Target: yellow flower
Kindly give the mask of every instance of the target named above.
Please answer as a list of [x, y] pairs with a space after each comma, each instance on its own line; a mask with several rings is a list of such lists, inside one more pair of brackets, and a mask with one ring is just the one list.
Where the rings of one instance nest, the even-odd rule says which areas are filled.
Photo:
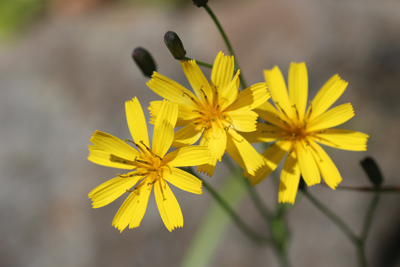
[[[240, 132], [251, 132], [256, 130], [257, 113], [252, 110], [268, 100], [270, 96], [267, 90], [266, 82], [255, 84], [240, 92], [238, 91], [239, 83], [239, 69], [234, 77], [234, 56], [226, 56], [220, 51], [215, 60], [211, 74], [211, 83], [209, 83], [194, 60], [186, 61], [181, 61], [182, 68], [195, 94], [174, 81], [158, 73], [154, 72], [151, 79], [147, 84], [152, 90], [164, 98], [179, 103], [179, 114], [176, 126], [184, 126], [175, 135], [173, 146], [178, 147], [190, 145], [200, 140], [200, 144], [208, 147], [212, 157], [207, 164], [199, 165], [197, 170], [212, 176], [217, 162], [222, 157], [226, 150], [230, 155], [243, 169], [252, 174], [264, 164], [262, 158], [251, 145], [241, 136]], [[154, 120], [159, 114], [160, 101], [150, 102], [150, 110]]]
[[318, 143], [340, 149], [358, 151], [365, 151], [368, 135], [354, 131], [338, 129], [329, 129], [347, 121], [354, 116], [352, 105], [348, 103], [329, 109], [334, 102], [341, 96], [348, 84], [337, 75], [328, 80], [315, 97], [306, 111], [306, 107], [308, 91], [308, 77], [305, 63], [291, 63], [288, 81], [289, 95], [282, 74], [277, 66], [270, 70], [265, 70], [264, 74], [276, 109], [268, 101], [256, 110], [260, 116], [268, 124], [258, 123], [256, 132], [246, 134], [245, 137], [251, 142], [269, 142], [276, 141], [263, 154], [267, 164], [259, 170], [256, 174], [249, 177], [252, 184], [256, 185], [272, 172], [287, 153], [280, 179], [279, 196], [279, 202], [287, 202], [294, 203], [301, 175], [308, 186], [320, 183], [321, 175], [329, 187], [335, 189], [342, 179], [338, 170], [330, 158]]
[[95, 131], [90, 141], [94, 144], [89, 146], [89, 160], [100, 165], [123, 169], [127, 169], [132, 171], [114, 178], [98, 186], [88, 194], [92, 201], [93, 208], [100, 208], [112, 202], [126, 192], [130, 194], [118, 211], [111, 224], [122, 232], [126, 227], [133, 228], [138, 227], [145, 213], [152, 188], [154, 188], [156, 202], [162, 219], [167, 229], [171, 231], [176, 227], [183, 227], [183, 219], [180, 207], [174, 195], [166, 181], [183, 190], [197, 194], [201, 194], [201, 180], [175, 167], [192, 166], [209, 162], [209, 153], [207, 147], [201, 146], [194, 146], [182, 148], [165, 155], [171, 145], [174, 135], [174, 127], [177, 119], [178, 109], [177, 105], [167, 101], [163, 101], [160, 107], [159, 115], [155, 122], [152, 147], [150, 146], [145, 118], [140, 104], [136, 97], [132, 101], [125, 102], [127, 122], [134, 141], [129, 141], [136, 146], [138, 151], [123, 141], [107, 133]]

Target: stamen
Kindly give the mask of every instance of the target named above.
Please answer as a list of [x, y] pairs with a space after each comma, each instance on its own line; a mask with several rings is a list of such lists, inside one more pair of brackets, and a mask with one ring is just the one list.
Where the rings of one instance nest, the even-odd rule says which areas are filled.
[[207, 99], [207, 97], [205, 93], [202, 88], [205, 86], [201, 86], [200, 89], [201, 93], [202, 92], [205, 99], [206, 101]]
[[196, 100], [188, 94], [186, 93], [182, 90], [182, 94], [183, 98], [185, 95], [189, 97], [193, 102], [197, 104]]
[[223, 129], [228, 132], [231, 127], [233, 128], [233, 127], [230, 123], [228, 126]]
[[152, 166], [152, 164], [146, 161], [140, 160], [139, 161], [136, 157], [135, 160], [135, 162], [142, 163], [140, 164], [148, 165]]
[[144, 143], [145, 142], [141, 140], [140, 142], [147, 150], [153, 157], [154, 155], [154, 154], [152, 150]]
[[138, 176], [137, 173], [129, 174], [130, 175], [126, 174], [121, 175], [120, 173], [117, 173], [116, 176], [120, 178], [129, 178], [134, 176]]
[[292, 108], [295, 108], [296, 113], [297, 117], [298, 120], [299, 118], [299, 113], [297, 108], [296, 105], [293, 105]]
[[200, 111], [198, 110], [192, 110], [192, 112], [197, 112], [202, 115], [204, 114]]
[[287, 122], [279, 117], [276, 117], [284, 123], [284, 124], [289, 126]]
[[213, 104], [216, 104], [217, 108], [219, 108], [219, 104], [213, 99], [211, 100], [215, 103]]
[[213, 86], [212, 88], [216, 89], [215, 90], [215, 94], [218, 95], [218, 86]]
[[122, 140], [125, 142], [129, 142], [134, 144], [137, 145], [135, 142], [127, 139]]
[[322, 141], [322, 140], [326, 142], [331, 144], [333, 146], [337, 148], [340, 148], [341, 146], [328, 140], [324, 138], [320, 137], [316, 137], [319, 138], [320, 141]]
[[138, 144], [133, 141], [126, 139], [125, 139], [122, 141], [129, 142], [130, 142], [134, 144], [141, 152], [141, 153], [146, 154], [144, 150], [138, 145], [140, 144]]
[[274, 102], [285, 116], [289, 119], [290, 119], [287, 115], [285, 111], [283, 109], [279, 104], [278, 102]]
[[307, 118], [309, 118], [312, 112], [312, 101], [310, 101], [309, 104], [310, 104], [310, 108], [308, 114], [307, 113]]
[[135, 165], [135, 162], [118, 157], [112, 154], [111, 154], [109, 159], [110, 159], [111, 162], [116, 163], [127, 164], [131, 165]]
[[307, 124], [305, 119], [303, 119], [304, 126], [303, 127], [305, 130], [307, 125]]
[[168, 165], [165, 166], [170, 170], [170, 174], [172, 175], [172, 170], [170, 166]]
[[163, 197], [163, 201], [167, 200], [166, 199], [164, 193], [163, 187], [162, 186], [160, 181], [159, 183], [160, 189]]

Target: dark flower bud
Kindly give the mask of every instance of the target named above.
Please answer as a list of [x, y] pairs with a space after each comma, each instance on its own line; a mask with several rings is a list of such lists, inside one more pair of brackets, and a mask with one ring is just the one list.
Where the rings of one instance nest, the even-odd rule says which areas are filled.
[[198, 7], [202, 7], [206, 6], [206, 5], [208, 2], [208, 0], [192, 0], [195, 6], [196, 5]]
[[186, 51], [183, 46], [182, 42], [179, 37], [176, 33], [172, 31], [168, 31], [164, 36], [164, 40], [165, 44], [175, 59], [176, 59], [180, 60], [184, 58], [186, 54]]
[[360, 162], [363, 168], [371, 182], [376, 186], [380, 186], [383, 180], [383, 178], [379, 168], [374, 159], [370, 157], [367, 157], [361, 161]]
[[156, 65], [152, 57], [148, 51], [143, 48], [139, 47], [134, 49], [132, 56], [133, 59], [140, 69], [145, 76], [150, 77], [156, 69]]

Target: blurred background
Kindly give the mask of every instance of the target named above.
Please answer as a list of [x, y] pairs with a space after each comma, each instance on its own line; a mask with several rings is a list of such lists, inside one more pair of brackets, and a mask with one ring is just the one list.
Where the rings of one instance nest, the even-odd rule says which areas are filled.
[[[111, 226], [112, 219], [126, 196], [101, 209], [93, 210], [87, 195], [94, 187], [114, 176], [119, 170], [95, 165], [87, 160], [89, 139], [94, 130], [105, 131], [122, 139], [130, 137], [125, 117], [124, 102], [137, 96], [145, 109], [149, 101], [161, 99], [146, 86], [147, 80], [132, 61], [131, 54], [135, 47], [142, 46], [150, 51], [157, 63], [159, 72], [190, 88], [178, 61], [173, 59], [163, 42], [164, 33], [170, 30], [177, 32], [187, 49], [187, 56], [211, 63], [219, 51], [228, 52], [217, 30], [205, 10], [197, 8], [190, 0], [134, 0], [0, 0], [0, 266], [179, 266], [213, 200], [206, 190], [201, 196], [173, 189], [181, 206], [186, 226], [171, 233], [164, 227], [152, 196], [140, 228], [120, 232]], [[278, 65], [286, 78], [290, 61], [305, 61], [309, 72], [309, 101], [332, 75], [339, 73], [350, 85], [336, 104], [352, 102], [356, 116], [342, 127], [370, 134], [367, 152], [349, 152], [326, 148], [341, 172], [344, 186], [370, 186], [358, 162], [368, 155], [375, 157], [383, 170], [386, 185], [400, 185], [399, 169], [400, 150], [400, 2], [395, 0], [305, 1], [210, 0], [209, 4], [221, 22], [231, 41], [248, 84], [264, 81], [262, 70]], [[290, 230], [289, 259], [293, 266], [357, 266], [356, 250], [344, 234], [306, 199], [300, 196], [286, 217]], [[400, 236], [400, 194], [384, 194], [381, 198], [366, 245], [367, 257], [372, 266], [399, 266]], [[279, 266], [272, 248], [257, 247], [233, 225], [229, 225], [207, 266]], [[310, 188], [310, 192], [342, 217], [354, 232], [360, 233], [365, 213], [371, 199], [372, 194], [335, 190], [318, 185]], [[260, 233], [264, 231], [263, 221], [247, 197], [239, 207], [243, 219]], [[256, 188], [269, 207], [276, 207], [277, 190], [270, 177]], [[228, 173], [223, 164], [219, 164], [215, 175], [208, 180], [219, 189]], [[203, 69], [208, 78], [211, 71]]]

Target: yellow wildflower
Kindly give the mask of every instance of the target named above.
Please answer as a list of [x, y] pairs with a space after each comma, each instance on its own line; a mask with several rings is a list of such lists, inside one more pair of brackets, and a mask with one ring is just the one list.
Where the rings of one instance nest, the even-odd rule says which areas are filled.
[[287, 153], [280, 179], [279, 196], [279, 202], [287, 202], [294, 203], [301, 174], [308, 187], [319, 183], [322, 175], [327, 185], [333, 189], [342, 181], [340, 173], [330, 158], [318, 143], [340, 149], [358, 151], [365, 151], [368, 135], [354, 131], [338, 129], [329, 129], [347, 121], [355, 115], [351, 103], [340, 105], [328, 110], [335, 101], [342, 95], [348, 84], [337, 75], [328, 80], [315, 97], [306, 112], [306, 106], [308, 94], [308, 76], [305, 63], [291, 63], [288, 81], [289, 95], [282, 74], [277, 66], [270, 70], [264, 70], [265, 78], [270, 90], [275, 107], [267, 101], [256, 110], [267, 123], [258, 123], [256, 132], [246, 134], [245, 137], [251, 142], [269, 142], [276, 141], [262, 154], [267, 164], [254, 175], [250, 175], [249, 179], [253, 185], [258, 184], [274, 170]]
[[[182, 148], [165, 155], [172, 143], [174, 136], [174, 127], [176, 123], [178, 112], [178, 106], [174, 103], [163, 101], [160, 107], [159, 115], [155, 122], [152, 147], [150, 146], [145, 118], [140, 104], [136, 97], [132, 101], [125, 102], [127, 122], [134, 141], [125, 140], [123, 141], [111, 135], [100, 131], [95, 131], [90, 141], [94, 144], [89, 146], [89, 160], [100, 165], [123, 169], [127, 169], [132, 171], [116, 177], [98, 186], [88, 194], [92, 201], [93, 208], [100, 208], [112, 202], [126, 192], [130, 194], [118, 211], [111, 224], [122, 232], [126, 227], [133, 228], [138, 227], [145, 213], [152, 188], [154, 188], [156, 202], [162, 219], [167, 229], [171, 231], [176, 227], [183, 227], [183, 216], [179, 205], [174, 195], [166, 181], [183, 190], [197, 194], [201, 194], [202, 181], [177, 167], [198, 165], [209, 161], [209, 153], [207, 147], [201, 146], [194, 146]], [[129, 145], [124, 141], [128, 141], [136, 146], [138, 150]]]
[[[211, 83], [209, 83], [194, 60], [181, 61], [181, 65], [186, 76], [193, 89], [193, 93], [174, 81], [156, 72], [153, 73], [152, 78], [147, 84], [152, 90], [164, 98], [179, 103], [179, 114], [176, 126], [184, 126], [175, 135], [173, 146], [178, 147], [190, 145], [200, 140], [200, 144], [208, 147], [212, 157], [207, 164], [199, 165], [197, 170], [212, 176], [217, 162], [222, 157], [226, 150], [230, 155], [243, 169], [252, 174], [263, 165], [263, 160], [250, 143], [243, 138], [240, 132], [251, 132], [256, 130], [257, 113], [252, 110], [267, 101], [270, 96], [267, 90], [266, 83], [259, 83], [251, 86], [240, 92], [238, 91], [239, 83], [239, 69], [234, 77], [234, 56], [225, 56], [221, 51], [215, 59], [211, 74]], [[150, 102], [150, 109], [153, 120], [159, 113], [160, 101]]]

